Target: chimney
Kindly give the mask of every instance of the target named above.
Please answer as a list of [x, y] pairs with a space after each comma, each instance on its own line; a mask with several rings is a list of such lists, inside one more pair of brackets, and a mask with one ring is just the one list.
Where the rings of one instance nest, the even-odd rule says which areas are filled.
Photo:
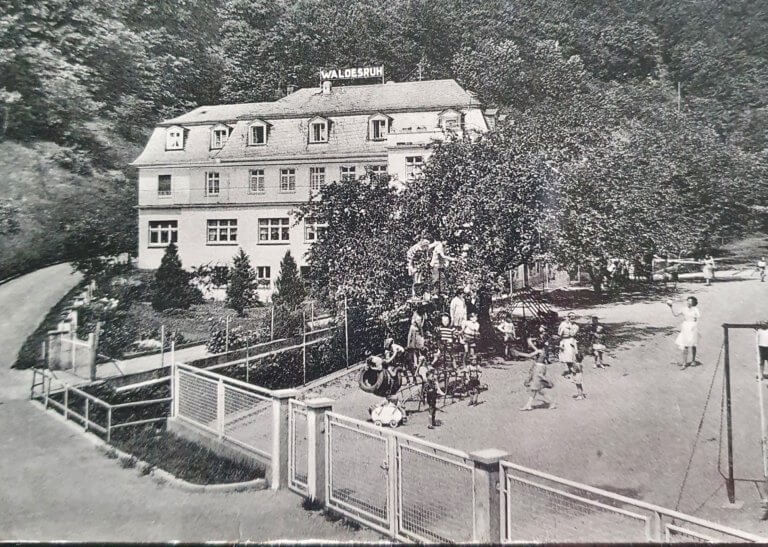
[[330, 80], [326, 80], [322, 82], [322, 93], [323, 95], [327, 95], [331, 93], [332, 84]]

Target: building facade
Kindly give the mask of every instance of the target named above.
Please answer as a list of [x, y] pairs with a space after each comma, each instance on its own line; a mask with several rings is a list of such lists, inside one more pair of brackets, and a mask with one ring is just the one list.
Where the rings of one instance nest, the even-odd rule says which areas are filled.
[[330, 182], [387, 174], [404, 184], [418, 177], [430, 154], [429, 145], [451, 134], [484, 134], [494, 122], [472, 95], [451, 79], [334, 87], [327, 81], [319, 88], [304, 88], [273, 102], [200, 107], [179, 117], [162, 122], [154, 130], [143, 152], [132, 164], [138, 168], [139, 268], [156, 269], [169, 242], [176, 242], [184, 266], [228, 266], [240, 246], [250, 256], [265, 298], [271, 292], [282, 258], [289, 249], [301, 268], [306, 266], [306, 252], [325, 226], [309, 219], [297, 223], [291, 212]]

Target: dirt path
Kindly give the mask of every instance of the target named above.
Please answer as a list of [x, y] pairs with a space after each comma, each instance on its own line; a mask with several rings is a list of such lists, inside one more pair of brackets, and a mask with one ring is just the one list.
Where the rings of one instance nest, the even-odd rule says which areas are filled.
[[356, 532], [338, 523], [329, 523], [320, 514], [302, 509], [300, 497], [287, 491], [265, 491], [234, 493], [190, 493], [154, 483], [147, 477], [139, 477], [136, 469], [122, 469], [116, 461], [107, 459], [78, 431], [36, 408], [28, 400], [0, 404], [0, 438], [4, 439], [0, 462], [0, 528], [4, 540], [56, 540], [106, 542], [127, 541], [170, 541], [199, 542], [207, 540], [232, 541], [309, 540], [372, 541], [379, 536], [365, 529]]
[[15, 360], [19, 350], [28, 336], [32, 333], [48, 312], [66, 293], [80, 281], [81, 274], [73, 273], [70, 264], [60, 264], [33, 272], [0, 285], [0, 349], [0, 400], [20, 399], [28, 396], [31, 379], [30, 371], [20, 371], [9, 369]]
[[[555, 364], [557, 409], [518, 412], [527, 397], [522, 384], [529, 367], [529, 362], [497, 363], [485, 369], [482, 381], [491, 387], [481, 396], [482, 404], [474, 409], [465, 402], [449, 403], [438, 416], [444, 425], [428, 431], [426, 412], [415, 414], [402, 431], [467, 451], [496, 447], [508, 451], [513, 462], [668, 507], [675, 508], [714, 374], [713, 389], [680, 503], [680, 510], [768, 535], [768, 523], [757, 521], [758, 500], [753, 483], [737, 484], [737, 499], [746, 502], [742, 511], [720, 509], [726, 498], [722, 479], [718, 473], [718, 453], [726, 448], [720, 446], [720, 420], [722, 385], [722, 362], [714, 376], [722, 340], [722, 322], [751, 322], [767, 316], [768, 283], [749, 280], [715, 283], [711, 288], [700, 284], [681, 284], [674, 298], [678, 303], [691, 293], [699, 298], [702, 317], [699, 356], [702, 365], [682, 371], [674, 365], [680, 358], [674, 342], [680, 319], [672, 316], [661, 297], [598, 306], [588, 310], [576, 309], [581, 324], [587, 324], [591, 314], [599, 316], [609, 332], [610, 368], [593, 370], [591, 358], [585, 359], [585, 401], [572, 400], [576, 387], [558, 376], [565, 367]], [[747, 331], [731, 335], [731, 355], [733, 371], [736, 477], [762, 477], [757, 397], [754, 332]], [[336, 399], [335, 411], [366, 420], [368, 407], [379, 399], [360, 390], [354, 377], [314, 393]]]

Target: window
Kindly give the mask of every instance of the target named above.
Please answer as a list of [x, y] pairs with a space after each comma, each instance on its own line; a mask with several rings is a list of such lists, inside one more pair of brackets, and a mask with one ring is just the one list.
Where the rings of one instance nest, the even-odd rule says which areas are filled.
[[285, 217], [286, 218], [277, 218], [259, 219], [259, 243], [280, 243], [289, 241], [289, 218]]
[[292, 168], [280, 169], [280, 192], [296, 192], [296, 178], [295, 169]]
[[175, 126], [169, 127], [166, 131], [166, 150], [183, 150], [184, 146], [184, 131], [182, 127]]
[[261, 288], [269, 288], [271, 281], [271, 266], [256, 266], [256, 273], [257, 285]]
[[219, 126], [213, 129], [212, 134], [211, 149], [219, 149], [223, 147], [227, 140], [229, 133], [229, 129], [225, 127]]
[[328, 141], [327, 123], [325, 120], [318, 120], [310, 123], [309, 143], [319, 143]]
[[406, 168], [405, 172], [407, 182], [421, 177], [422, 172], [423, 164], [423, 156], [406, 156]]
[[319, 191], [325, 184], [325, 167], [310, 167], [310, 191]]
[[367, 168], [370, 179], [380, 179], [387, 176], [387, 165], [371, 165]]
[[174, 220], [170, 221], [149, 221], [149, 246], [166, 246], [170, 243], [177, 243], [178, 225], [177, 221]]
[[265, 192], [265, 178], [264, 169], [253, 169], [249, 171], [249, 189], [250, 193], [260, 194]]
[[227, 244], [237, 242], [237, 219], [215, 219], [207, 221], [207, 242], [210, 244]]
[[171, 181], [171, 175], [158, 175], [158, 196], [171, 196], [172, 192]]
[[216, 265], [211, 268], [211, 276], [210, 274], [211, 284], [215, 287], [223, 287], [227, 285], [228, 281], [229, 267], [222, 265]]
[[355, 181], [355, 166], [341, 166], [341, 181]]
[[439, 126], [444, 129], [455, 130], [459, 129], [461, 120], [461, 113], [453, 109], [449, 109], [445, 110], [439, 114]]
[[327, 230], [327, 224], [318, 222], [315, 218], [307, 217], [305, 220], [305, 242], [314, 242], [320, 239], [324, 235]]
[[267, 126], [259, 123], [250, 126], [249, 137], [249, 145], [262, 145], [266, 144], [267, 140]]
[[206, 181], [205, 194], [208, 196], [218, 196], [220, 192], [220, 176], [218, 172], [206, 172]]
[[373, 120], [371, 123], [371, 134], [373, 140], [384, 140], [387, 132], [386, 128], [387, 122], [386, 120]]

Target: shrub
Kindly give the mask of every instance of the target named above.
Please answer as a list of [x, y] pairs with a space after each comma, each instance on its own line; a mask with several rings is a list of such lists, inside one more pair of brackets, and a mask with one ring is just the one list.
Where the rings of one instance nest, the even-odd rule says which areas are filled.
[[250, 264], [249, 257], [241, 248], [233, 260], [233, 266], [229, 271], [227, 287], [226, 291], [227, 297], [227, 305], [236, 311], [239, 316], [243, 316], [245, 308], [258, 303], [258, 294], [256, 288], [256, 275]]
[[178, 254], [176, 244], [170, 243], [167, 248], [155, 276], [152, 299], [152, 307], [157, 311], [162, 311], [171, 308], [187, 309], [194, 303], [202, 302], [202, 293], [196, 288], [190, 285], [190, 274], [183, 269]]
[[291, 251], [287, 251], [281, 263], [280, 273], [275, 283], [276, 292], [272, 297], [272, 301], [274, 305], [283, 307], [290, 310], [298, 309], [306, 298], [306, 289], [303, 282], [299, 276], [297, 265], [290, 252]]

